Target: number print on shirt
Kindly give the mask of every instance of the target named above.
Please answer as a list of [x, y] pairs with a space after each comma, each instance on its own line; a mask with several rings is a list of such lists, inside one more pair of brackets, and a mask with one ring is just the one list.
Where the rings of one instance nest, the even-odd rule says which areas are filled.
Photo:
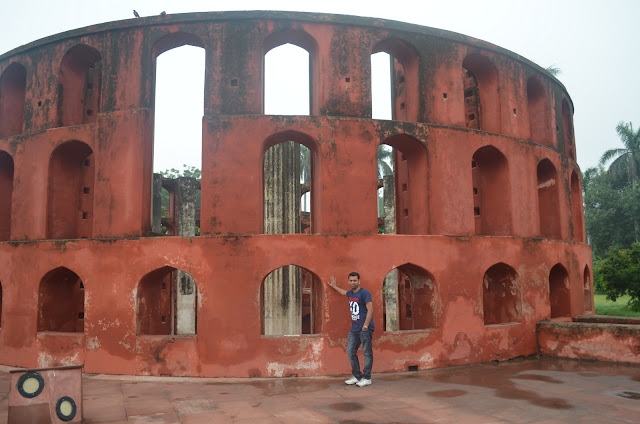
[[358, 302], [354, 301], [350, 301], [350, 308], [352, 317], [352, 321], [356, 321], [359, 320], [359, 306]]

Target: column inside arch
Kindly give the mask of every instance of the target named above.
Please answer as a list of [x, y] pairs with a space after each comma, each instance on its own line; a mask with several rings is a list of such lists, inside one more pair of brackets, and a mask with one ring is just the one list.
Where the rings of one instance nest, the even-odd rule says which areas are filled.
[[[266, 234], [293, 234], [301, 232], [300, 209], [301, 205], [300, 162], [300, 144], [288, 141], [271, 147], [265, 154], [264, 167], [264, 229]], [[286, 266], [274, 271], [264, 281], [265, 335], [279, 335], [298, 334], [302, 333], [301, 273], [299, 268], [292, 266]]]

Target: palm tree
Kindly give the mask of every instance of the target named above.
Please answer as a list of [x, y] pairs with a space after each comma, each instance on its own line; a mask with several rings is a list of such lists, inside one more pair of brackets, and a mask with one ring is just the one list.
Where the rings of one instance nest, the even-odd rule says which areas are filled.
[[304, 145], [300, 145], [300, 178], [302, 183], [306, 184], [310, 183], [311, 170], [310, 159], [310, 150], [306, 147]]
[[[616, 148], [607, 150], [600, 159], [599, 163], [603, 165], [613, 159], [607, 171], [612, 175], [617, 176], [625, 175], [634, 188], [633, 192], [637, 197], [637, 189], [640, 166], [640, 130], [633, 132], [632, 122], [626, 123], [620, 121], [616, 127], [616, 130], [625, 148]], [[636, 241], [640, 241], [640, 223], [636, 218], [634, 225]]]
[[[300, 182], [303, 184], [310, 184], [311, 170], [310, 150], [302, 144], [300, 146]], [[305, 193], [302, 198], [302, 211], [307, 212], [307, 206], [309, 193]]]
[[388, 146], [384, 145], [380, 145], [377, 150], [377, 159], [378, 179], [382, 179], [384, 176], [388, 175], [393, 174], [392, 164], [393, 162], [393, 149]]

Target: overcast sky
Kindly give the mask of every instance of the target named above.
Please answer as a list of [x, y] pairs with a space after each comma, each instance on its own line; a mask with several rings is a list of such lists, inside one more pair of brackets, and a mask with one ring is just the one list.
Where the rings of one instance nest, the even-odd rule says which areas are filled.
[[[505, 0], [443, 1], [429, 0], [394, 2], [327, 0], [312, 2], [281, 0], [264, 1], [236, 0], [229, 2], [216, 1], [112, 0], [102, 2], [39, 0], [1, 1], [0, 14], [3, 18], [0, 27], [0, 53], [49, 35], [94, 24], [132, 18], [134, 8], [143, 16], [157, 15], [163, 10], [170, 14], [227, 10], [283, 10], [334, 13], [390, 19], [453, 31], [491, 42], [521, 55], [544, 67], [555, 65], [563, 71], [558, 78], [566, 86], [575, 106], [574, 120], [578, 161], [583, 171], [595, 164], [606, 149], [621, 146], [614, 128], [619, 121], [632, 122], [636, 130], [640, 124], [640, 55], [637, 50], [640, 39], [640, 1], [636, 0]], [[188, 141], [180, 131], [171, 132], [176, 125], [169, 125], [156, 134], [156, 143], [179, 143], [181, 156], [156, 153], [156, 168], [180, 167], [182, 163], [200, 165], [199, 153], [188, 146], [199, 146], [199, 142]], [[180, 118], [181, 127], [199, 128], [202, 114], [202, 95], [188, 103], [192, 106], [183, 111], [196, 118]], [[167, 105], [186, 104], [174, 96], [188, 92], [190, 87], [181, 87], [174, 93], [164, 93]], [[197, 50], [194, 65], [189, 68], [203, 69], [203, 65], [197, 65]], [[198, 90], [197, 72], [193, 78], [193, 87]], [[170, 124], [170, 118], [156, 120]]]

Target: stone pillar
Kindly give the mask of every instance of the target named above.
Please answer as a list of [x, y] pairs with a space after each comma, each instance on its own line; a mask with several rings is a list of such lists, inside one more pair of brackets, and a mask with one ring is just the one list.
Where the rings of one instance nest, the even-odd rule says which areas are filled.
[[[176, 294], [176, 324], [177, 326], [175, 334], [182, 335], [196, 334], [196, 297], [195, 282], [191, 276], [183, 271], [177, 270], [176, 283], [177, 287]], [[195, 236], [196, 210], [197, 189], [198, 183], [194, 178], [184, 177], [180, 177], [176, 179], [176, 213], [177, 217], [176, 230], [176, 236], [191, 237]]]
[[[398, 313], [397, 290], [399, 274], [397, 268], [388, 273], [385, 279], [386, 320], [386, 331], [399, 331], [398, 318]], [[393, 174], [383, 176], [384, 210], [384, 226], [385, 234], [396, 234], [396, 216], [395, 179]]]
[[[300, 232], [300, 216], [301, 200], [300, 177], [300, 145], [289, 140], [272, 147], [265, 153], [264, 168], [264, 233], [269, 234], [288, 234]], [[264, 281], [264, 335], [281, 335], [302, 334], [302, 325], [301, 270], [293, 266], [286, 266], [272, 272]]]
[[162, 234], [162, 175], [155, 173], [153, 175], [152, 198], [152, 216], [151, 220], [152, 224], [152, 232], [156, 234]]
[[176, 236], [191, 237], [195, 236], [196, 212], [196, 203], [197, 199], [198, 183], [194, 178], [186, 177], [178, 177], [176, 180], [176, 207], [177, 221]]
[[383, 176], [383, 187], [384, 209], [384, 224], [385, 234], [396, 234], [396, 207], [395, 184], [395, 178], [393, 174]]

